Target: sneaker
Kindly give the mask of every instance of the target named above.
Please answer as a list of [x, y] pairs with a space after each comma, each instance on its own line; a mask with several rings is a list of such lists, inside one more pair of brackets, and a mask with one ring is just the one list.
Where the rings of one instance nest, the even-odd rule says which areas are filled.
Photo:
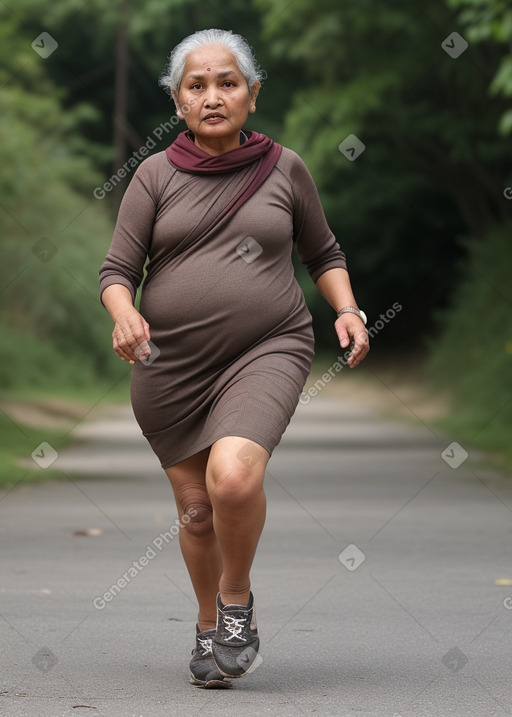
[[246, 674], [258, 656], [259, 642], [254, 611], [254, 602], [252, 592], [247, 606], [234, 604], [222, 605], [219, 592], [217, 599], [217, 626], [212, 643], [213, 658], [218, 669], [221, 674], [233, 678], [240, 677]]
[[220, 674], [212, 656], [212, 640], [216, 631], [215, 629], [200, 632], [198, 626], [196, 626], [196, 646], [192, 653], [193, 657], [190, 663], [190, 683], [202, 688], [232, 688], [232, 683], [226, 679], [224, 675]]

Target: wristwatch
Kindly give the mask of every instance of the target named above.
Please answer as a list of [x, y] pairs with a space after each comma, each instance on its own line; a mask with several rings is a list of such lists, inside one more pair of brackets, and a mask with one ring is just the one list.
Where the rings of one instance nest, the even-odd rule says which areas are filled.
[[337, 312], [337, 318], [339, 318], [342, 314], [347, 313], [353, 313], [361, 319], [366, 326], [367, 322], [367, 317], [365, 312], [355, 307], [350, 306], [346, 306]]

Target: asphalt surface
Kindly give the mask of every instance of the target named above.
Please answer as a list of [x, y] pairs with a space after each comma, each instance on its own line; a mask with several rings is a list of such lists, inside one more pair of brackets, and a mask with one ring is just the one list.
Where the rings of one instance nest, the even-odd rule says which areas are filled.
[[[188, 684], [188, 663], [194, 642], [195, 602], [173, 528], [176, 515], [168, 482], [126, 408], [80, 425], [75, 432], [81, 443], [63, 452], [53, 465], [64, 473], [62, 481], [38, 485], [20, 485], [0, 495], [1, 576], [0, 581], [0, 713], [14, 717], [65, 717], [91, 715], [119, 717], [303, 715], [377, 717], [503, 716], [512, 714], [511, 641], [512, 631], [512, 482], [482, 467], [480, 457], [454, 446], [419, 421], [414, 425], [390, 422], [366, 408], [325, 397], [328, 389], [300, 408], [269, 464], [266, 480], [269, 513], [252, 574], [261, 643], [262, 663], [227, 691], [200, 690]], [[45, 446], [34, 453], [43, 461], [51, 454]], [[498, 579], [510, 579], [511, 587], [495, 585]]]

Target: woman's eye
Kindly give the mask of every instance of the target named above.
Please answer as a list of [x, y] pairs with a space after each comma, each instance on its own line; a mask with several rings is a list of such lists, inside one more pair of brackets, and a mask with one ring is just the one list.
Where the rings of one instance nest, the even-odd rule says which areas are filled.
[[201, 85], [198, 83], [194, 83], [196, 84], [192, 85], [192, 89], [201, 89]]
[[231, 87], [235, 86], [233, 85], [235, 84], [230, 81], [226, 81], [224, 84], [226, 86]]

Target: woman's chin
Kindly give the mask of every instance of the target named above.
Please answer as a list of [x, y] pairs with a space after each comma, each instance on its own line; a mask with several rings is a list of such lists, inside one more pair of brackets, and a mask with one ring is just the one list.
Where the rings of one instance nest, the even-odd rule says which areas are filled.
[[228, 125], [225, 119], [220, 122], [215, 124], [208, 124], [202, 123], [199, 131], [196, 136], [212, 137], [219, 138], [224, 138], [228, 139], [232, 136], [239, 136], [239, 130], [234, 131], [232, 127]]
[[223, 151], [227, 151], [240, 145], [240, 129], [233, 130], [232, 128], [227, 128], [224, 122], [217, 125], [211, 125], [207, 127], [202, 126], [200, 132], [193, 132], [196, 145], [203, 147], [212, 146], [213, 149], [220, 149]]

